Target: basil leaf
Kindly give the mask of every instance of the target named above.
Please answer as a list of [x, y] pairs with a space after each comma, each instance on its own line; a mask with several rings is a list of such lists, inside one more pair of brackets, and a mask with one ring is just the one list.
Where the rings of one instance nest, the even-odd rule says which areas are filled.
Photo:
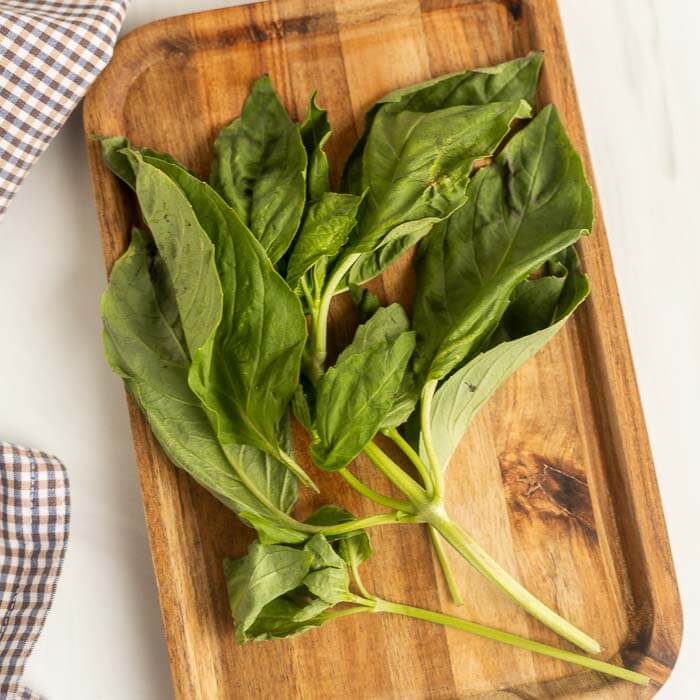
[[[138, 183], [147, 175], [157, 183], [150, 188], [155, 192], [162, 190], [178, 200], [181, 207], [214, 244], [215, 262], [223, 291], [221, 323], [207, 345], [193, 358], [189, 376], [190, 385], [207, 410], [222, 444], [244, 444], [254, 446], [285, 462], [298, 478], [313, 487], [311, 480], [279, 447], [280, 423], [297, 386], [303, 349], [306, 339], [306, 324], [299, 301], [272, 266], [263, 249], [236, 215], [213, 189], [178, 165], [130, 150], [131, 161], [140, 165], [136, 191], [141, 204]], [[141, 205], [150, 228], [160, 225], [159, 212], [151, 213]], [[179, 225], [171, 216], [167, 216], [172, 225]]]
[[[356, 223], [356, 217], [361, 198], [353, 195], [325, 192], [308, 207], [300, 233], [297, 238], [287, 266], [287, 281], [293, 289], [297, 287], [303, 275], [320, 261], [334, 258], [346, 242]], [[319, 288], [324, 284], [322, 279], [317, 281]]]
[[263, 245], [273, 263], [279, 261], [292, 242], [300, 223], [306, 198], [305, 176], [307, 163], [306, 151], [297, 125], [292, 121], [275, 93], [269, 76], [264, 76], [256, 81], [239, 117], [221, 130], [214, 143], [214, 159], [210, 181], [212, 186], [220, 193]]
[[541, 52], [532, 52], [526, 56], [494, 66], [469, 70], [446, 75], [391, 92], [375, 103], [367, 112], [364, 133], [354, 148], [346, 164], [340, 190], [358, 194], [363, 190], [362, 155], [367, 140], [367, 136], [380, 109], [399, 111], [431, 112], [436, 110], [459, 105], [483, 105], [494, 102], [504, 102], [523, 99], [532, 105], [544, 56]]
[[373, 551], [370, 539], [367, 533], [363, 530], [352, 534], [352, 536], [344, 538], [338, 541], [338, 553], [347, 564], [353, 569], [357, 567], [365, 561], [369, 559]]
[[304, 545], [304, 549], [312, 554], [311, 572], [304, 578], [303, 583], [314, 596], [331, 605], [347, 600], [349, 593], [349, 578], [346, 563], [336, 552], [323, 535], [315, 535]]
[[348, 602], [350, 595], [347, 565], [322, 535], [315, 535], [302, 548], [283, 545], [265, 544], [258, 542], [252, 544], [247, 555], [237, 560], [225, 560], [224, 567], [231, 610], [235, 621], [237, 641], [242, 644], [247, 641], [288, 637], [318, 626], [324, 621], [323, 612], [337, 603]]
[[363, 184], [368, 191], [356, 234], [350, 244], [351, 252], [367, 252], [398, 238], [427, 233], [433, 225], [446, 217], [466, 201], [466, 187], [474, 160], [491, 154], [507, 133], [513, 120], [529, 116], [530, 108], [523, 100], [476, 107], [456, 106], [428, 113], [380, 111], [373, 124], [363, 156]]
[[316, 465], [325, 470], [341, 469], [354, 459], [381, 427], [393, 407], [415, 345], [414, 333], [406, 330], [407, 320], [401, 307], [395, 304], [377, 312], [369, 322], [358, 328], [353, 343], [341, 353], [335, 365], [326, 372], [319, 386], [313, 432], [314, 440], [311, 445], [311, 455]]
[[316, 92], [314, 91], [309, 101], [306, 117], [300, 126], [300, 133], [307, 155], [308, 166], [307, 171], [307, 196], [310, 201], [317, 201], [330, 190], [329, 162], [324, 147], [331, 133], [331, 129], [327, 115], [327, 111], [318, 107], [316, 103]]
[[[246, 556], [236, 560], [225, 560], [224, 567], [231, 611], [235, 621], [237, 642], [241, 644], [251, 638], [248, 633], [265, 606], [300, 586], [310, 570], [313, 555], [307, 551], [283, 545], [254, 543]], [[258, 632], [253, 638], [265, 638], [264, 633]]]
[[297, 481], [284, 466], [255, 448], [244, 446], [231, 446], [223, 451], [197, 398], [188, 386], [189, 357], [179, 329], [179, 320], [172, 315], [174, 293], [165, 267], [158, 257], [153, 258], [145, 235], [135, 228], [130, 246], [114, 266], [101, 305], [106, 356], [113, 370], [124, 379], [128, 391], [133, 395], [147, 419], [156, 438], [172, 462], [183, 469], [235, 512], [252, 512], [271, 522], [283, 522], [293, 527], [295, 521], [286, 515], [296, 503]]
[[258, 641], [289, 638], [318, 627], [326, 621], [321, 613], [329, 607], [326, 603], [317, 599], [309, 603], [288, 598], [278, 598], [269, 603], [261, 610], [256, 619], [246, 632], [246, 637], [240, 643], [251, 640]]
[[432, 406], [431, 427], [436, 454], [444, 470], [472, 419], [481, 407], [509, 377], [553, 337], [588, 294], [589, 289], [587, 277], [581, 271], [576, 251], [571, 248], [550, 265], [551, 275], [522, 283], [517, 290], [496, 334], [503, 340], [475, 357], [441, 384], [434, 397]]
[[221, 286], [216, 268], [214, 247], [199, 222], [182, 191], [164, 174], [144, 161], [139, 154], [135, 153], [132, 163], [136, 174], [135, 189], [144, 219], [148, 225], [172, 282], [180, 318], [190, 357], [195, 358], [202, 352], [207, 352], [205, 345], [211, 346], [214, 334], [221, 320], [223, 299]]
[[419, 375], [428, 379], [440, 379], [481, 351], [499, 323], [514, 290], [534, 269], [590, 231], [593, 217], [592, 196], [579, 156], [572, 147], [554, 108], [549, 106], [512, 139], [492, 163], [478, 172], [469, 187], [469, 201], [446, 222], [437, 226], [429, 238], [420, 245], [416, 261], [417, 287], [413, 322], [418, 338], [415, 367]]

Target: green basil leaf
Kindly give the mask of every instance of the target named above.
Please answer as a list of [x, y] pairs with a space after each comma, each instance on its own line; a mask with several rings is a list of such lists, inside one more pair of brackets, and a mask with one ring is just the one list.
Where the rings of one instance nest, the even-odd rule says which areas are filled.
[[364, 134], [357, 143], [346, 164], [340, 190], [358, 194], [363, 190], [362, 157], [368, 134], [379, 110], [427, 112], [459, 105], [483, 105], [494, 102], [504, 102], [523, 99], [533, 105], [543, 55], [541, 52], [532, 52], [526, 56], [494, 66], [463, 71], [446, 75], [388, 93], [368, 110]]
[[305, 176], [307, 164], [307, 157], [298, 126], [292, 121], [275, 93], [269, 76], [264, 76], [256, 81], [240, 116], [221, 130], [214, 143], [214, 159], [210, 181], [212, 185], [230, 205], [263, 245], [273, 263], [279, 261], [290, 245], [299, 227], [306, 198]]
[[508, 132], [513, 119], [528, 117], [531, 109], [523, 100], [475, 107], [458, 106], [427, 113], [406, 111], [398, 112], [380, 111], [374, 121], [363, 156], [363, 183], [368, 192], [360, 217], [358, 228], [349, 245], [353, 253], [373, 251], [378, 246], [403, 237], [427, 233], [434, 224], [448, 216], [466, 201], [466, 186], [474, 161], [492, 153]]
[[307, 171], [307, 187], [308, 199], [313, 202], [318, 200], [330, 190], [329, 162], [324, 147], [331, 134], [331, 128], [328, 119], [326, 110], [319, 108], [316, 102], [316, 92], [314, 91], [309, 101], [306, 117], [300, 126], [300, 133], [307, 155], [308, 166]]
[[[224, 567], [231, 611], [235, 621], [237, 641], [242, 644], [250, 639], [248, 632], [266, 606], [286, 594], [298, 588], [309, 573], [313, 556], [307, 551], [283, 545], [254, 543], [251, 546], [247, 555], [237, 560], [225, 560]], [[261, 638], [259, 633], [254, 638]]]
[[570, 248], [552, 264], [554, 274], [523, 283], [517, 290], [496, 334], [503, 340], [475, 357], [441, 384], [432, 401], [431, 428], [435, 450], [442, 468], [446, 468], [453, 453], [474, 416], [482, 406], [509, 377], [550, 340], [561, 328], [576, 308], [587, 297], [589, 289], [587, 277], [581, 271], [575, 249]]
[[309, 603], [288, 598], [278, 598], [269, 603], [262, 609], [253, 623], [246, 631], [245, 639], [238, 641], [241, 643], [252, 640], [258, 641], [290, 638], [320, 626], [325, 620], [322, 614], [330, 605], [318, 599], [313, 600]]
[[124, 379], [127, 388], [136, 400], [147, 419], [156, 438], [172, 462], [183, 469], [224, 503], [238, 513], [253, 512], [266, 521], [283, 523], [292, 528], [296, 522], [286, 515], [296, 503], [297, 481], [283, 465], [253, 447], [233, 446], [222, 449], [199, 401], [189, 387], [187, 379], [190, 362], [177, 317], [172, 314], [174, 293], [165, 267], [158, 257], [154, 258], [145, 234], [134, 228], [130, 246], [114, 266], [101, 305], [106, 356], [113, 370]]
[[[427, 112], [459, 105], [479, 105], [523, 99], [533, 105], [543, 54], [534, 51], [527, 56], [492, 67], [469, 70], [444, 76], [392, 92], [373, 105], [367, 113], [365, 132], [356, 145], [346, 165], [341, 190], [357, 194], [362, 191], [362, 156], [370, 129], [379, 110]], [[377, 276], [407, 250], [417, 243], [425, 234], [421, 229], [393, 240], [376, 250], [363, 253], [347, 275], [347, 283], [360, 284]]]
[[304, 549], [312, 554], [311, 572], [304, 578], [303, 583], [313, 595], [330, 605], [334, 605], [347, 600], [349, 595], [349, 578], [346, 563], [336, 552], [323, 535], [315, 535], [304, 545]]
[[143, 217], [149, 228], [172, 281], [179, 314], [190, 357], [195, 359], [199, 354], [208, 352], [204, 345], [210, 346], [222, 316], [223, 294], [216, 267], [214, 246], [200, 224], [184, 194], [165, 174], [144, 161], [138, 153], [133, 152], [132, 164], [136, 174], [135, 189]]
[[550, 105], [513, 138], [491, 164], [478, 172], [469, 187], [469, 201], [446, 222], [440, 224], [420, 246], [416, 260], [417, 286], [413, 323], [418, 336], [415, 368], [421, 377], [439, 380], [481, 351], [499, 323], [515, 289], [531, 272], [590, 230], [593, 218], [592, 193], [585, 176], [580, 158], [571, 145], [555, 110]]
[[353, 195], [325, 192], [308, 207], [300, 233], [295, 242], [287, 267], [287, 281], [293, 289], [297, 287], [303, 275], [321, 260], [334, 258], [346, 242], [356, 223], [357, 212], [362, 198]]
[[[271, 265], [262, 247], [233, 211], [213, 189], [176, 164], [130, 151], [131, 160], [141, 164], [141, 169], [152, 176], [157, 173], [158, 187], [168, 192], [178, 191], [183, 208], [214, 245], [216, 269], [221, 280], [222, 298], [222, 321], [208, 344], [193, 358], [189, 376], [190, 385], [208, 411], [222, 445], [243, 444], [258, 447], [283, 462], [307, 485], [314, 486], [307, 475], [281, 450], [279, 441], [280, 425], [298, 383], [302, 353], [306, 338], [306, 322], [298, 299]], [[152, 228], [160, 223], [144, 211], [145, 220]]]
[[292, 636], [322, 624], [325, 620], [324, 611], [338, 603], [350, 600], [349, 577], [346, 563], [322, 535], [315, 535], [302, 547], [257, 543], [252, 544], [247, 555], [237, 560], [225, 560], [224, 567], [231, 610], [235, 621], [237, 642], [242, 643], [252, 640], [274, 639]]
[[311, 456], [318, 467], [329, 470], [340, 469], [352, 461], [379, 430], [393, 407], [415, 345], [414, 333], [404, 330], [405, 314], [399, 305], [393, 305], [377, 312], [368, 323], [358, 328], [353, 343], [341, 353], [335, 365], [326, 372], [319, 386], [314, 425], [314, 440], [311, 445]]
[[344, 538], [338, 541], [338, 553], [349, 566], [354, 569], [365, 561], [369, 559], [373, 552], [371, 542], [367, 533], [364, 530], [354, 533], [349, 537]]

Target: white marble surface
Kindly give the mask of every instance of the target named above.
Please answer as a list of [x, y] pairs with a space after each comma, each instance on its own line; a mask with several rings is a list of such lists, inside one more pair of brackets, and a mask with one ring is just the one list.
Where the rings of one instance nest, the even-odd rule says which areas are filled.
[[[73, 489], [73, 532], [64, 572], [48, 623], [27, 668], [26, 683], [52, 700], [150, 700], [170, 697], [172, 692], [121, 386], [102, 361], [97, 305], [105, 281], [78, 114], [74, 116], [32, 172], [0, 228], [0, 316], [2, 320], [0, 412], [1, 437], [57, 453], [69, 465]], [[691, 0], [560, 0], [579, 94], [610, 238], [684, 601], [686, 635], [678, 666], [660, 697], [682, 699], [698, 696], [693, 674], [700, 660], [700, 549], [698, 542], [700, 483], [694, 432], [698, 430], [700, 385], [700, 323], [697, 267], [700, 262], [700, 233], [698, 229], [700, 140], [697, 124], [700, 102], [696, 47], [700, 39], [700, 4]], [[132, 0], [126, 30], [165, 15], [216, 7], [223, 0]]]

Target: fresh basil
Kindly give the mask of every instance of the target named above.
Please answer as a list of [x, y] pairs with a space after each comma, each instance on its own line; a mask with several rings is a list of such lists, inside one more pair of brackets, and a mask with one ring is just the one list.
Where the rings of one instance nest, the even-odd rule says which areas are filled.
[[263, 520], [294, 527], [294, 521], [287, 516], [297, 500], [297, 481], [283, 465], [255, 448], [242, 446], [222, 448], [197, 398], [188, 386], [189, 356], [179, 326], [179, 319], [174, 313], [173, 292], [167, 271], [154, 246], [139, 229], [133, 229], [131, 245], [113, 267], [109, 285], [102, 299], [101, 313], [104, 325], [105, 352], [112, 369], [122, 378], [147, 418], [155, 436], [173, 463], [182, 468], [223, 502], [237, 512], [255, 513]]
[[469, 186], [469, 201], [446, 222], [438, 226], [420, 247], [417, 258], [417, 290], [413, 322], [418, 337], [416, 368], [420, 375], [430, 379], [441, 379], [482, 349], [497, 326], [517, 285], [547, 260], [590, 231], [593, 217], [592, 192], [586, 180], [581, 161], [568, 139], [555, 109], [549, 105], [528, 126], [515, 135], [493, 162], [479, 171]]
[[300, 234], [297, 238], [288, 263], [286, 277], [290, 286], [295, 289], [306, 272], [317, 266], [319, 273], [314, 275], [314, 285], [319, 288], [323, 285], [326, 266], [320, 267], [319, 264], [334, 258], [345, 244], [356, 223], [357, 212], [362, 198], [351, 195], [326, 192], [310, 205], [305, 215]]
[[[529, 117], [542, 55], [534, 54], [501, 66], [445, 76], [389, 94], [369, 111], [366, 133], [350, 159], [344, 183], [351, 193], [331, 191], [329, 161], [324, 149], [330, 134], [328, 116], [312, 95], [305, 120], [298, 126], [286, 114], [266, 76], [257, 81], [240, 117], [222, 130], [216, 141], [211, 187], [165, 152], [133, 148], [123, 137], [100, 138], [106, 164], [134, 190], [147, 234], [136, 228], [127, 252], [115, 263], [102, 306], [106, 356], [137, 402], [166, 454], [258, 532], [247, 556], [224, 565], [238, 642], [294, 636], [332, 619], [369, 611], [399, 614], [443, 624], [532, 650], [527, 640], [449, 616], [379, 599], [366, 590], [358, 570], [373, 550], [364, 528], [393, 523], [426, 523], [453, 599], [459, 603], [459, 590], [443, 550], [443, 541], [542, 623], [589, 653], [600, 650], [596, 642], [543, 604], [499, 566], [450, 515], [445, 505], [444, 468], [475, 413], [506, 379], [554, 335], [589, 292], [573, 245], [592, 225], [592, 195], [579, 161], [552, 106], [512, 136], [513, 121]], [[324, 505], [302, 523], [291, 515], [299, 495], [295, 476], [312, 485], [291, 454], [292, 415], [310, 432], [310, 456], [319, 468], [336, 471], [355, 490], [384, 509], [359, 519], [337, 506]], [[419, 247], [413, 321], [397, 303], [383, 308], [376, 297], [357, 286], [427, 235]], [[349, 287], [362, 322], [351, 342], [328, 367], [328, 321], [333, 295]], [[349, 464], [362, 451], [402, 496], [375, 491]], [[539, 644], [538, 651], [639, 683], [643, 676]], [[388, 439], [413, 468], [405, 471], [385, 448]]]
[[527, 280], [518, 287], [497, 331], [489, 349], [475, 357], [441, 384], [435, 395], [432, 413], [432, 432], [436, 451], [441, 464], [445, 468], [475, 414], [503, 383], [558, 332], [575, 309], [589, 293], [588, 278], [582, 273], [575, 249], [569, 248], [563, 255], [549, 263], [550, 274], [533, 280]]
[[415, 345], [414, 335], [408, 328], [408, 320], [403, 309], [397, 304], [379, 310], [366, 324], [359, 327], [352, 343], [340, 355], [335, 365], [326, 372], [319, 386], [315, 418], [312, 430], [315, 437], [311, 447], [311, 454], [316, 465], [327, 470], [341, 469], [353, 460], [383, 425], [394, 405]]
[[319, 108], [316, 102], [316, 92], [314, 92], [309, 101], [306, 117], [300, 126], [300, 133], [307, 155], [308, 166], [306, 179], [307, 185], [308, 199], [312, 202], [318, 201], [326, 193], [330, 190], [329, 162], [324, 149], [326, 143], [331, 134], [331, 129], [326, 110]]
[[274, 264], [280, 260], [290, 245], [299, 227], [306, 197], [305, 175], [307, 164], [307, 156], [298, 126], [290, 118], [274, 91], [270, 78], [264, 75], [256, 81], [240, 117], [221, 130], [214, 143], [214, 159], [210, 180], [211, 184], [224, 198], [260, 241]]

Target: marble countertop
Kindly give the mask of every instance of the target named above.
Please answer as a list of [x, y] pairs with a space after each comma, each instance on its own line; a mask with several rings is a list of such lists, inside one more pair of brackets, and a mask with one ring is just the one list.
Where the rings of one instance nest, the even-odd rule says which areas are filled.
[[[3, 369], [0, 409], [1, 438], [55, 452], [70, 466], [74, 504], [72, 538], [54, 606], [27, 669], [26, 684], [51, 700], [132, 700], [168, 698], [173, 695], [121, 385], [102, 360], [97, 303], [105, 281], [79, 117], [76, 113], [31, 173], [0, 227], [0, 315], [4, 336], [0, 342], [0, 365]], [[559, 0], [609, 235], [684, 603], [685, 636], [677, 668], [658, 698], [690, 698], [698, 692], [693, 673], [700, 660], [700, 547], [699, 543], [700, 481], [694, 437], [700, 417], [700, 328], [699, 295], [700, 231], [698, 227], [700, 140], [697, 122], [700, 94], [695, 47], [700, 39], [700, 4], [691, 0]], [[124, 31], [163, 16], [218, 7], [226, 0], [132, 0]]]

